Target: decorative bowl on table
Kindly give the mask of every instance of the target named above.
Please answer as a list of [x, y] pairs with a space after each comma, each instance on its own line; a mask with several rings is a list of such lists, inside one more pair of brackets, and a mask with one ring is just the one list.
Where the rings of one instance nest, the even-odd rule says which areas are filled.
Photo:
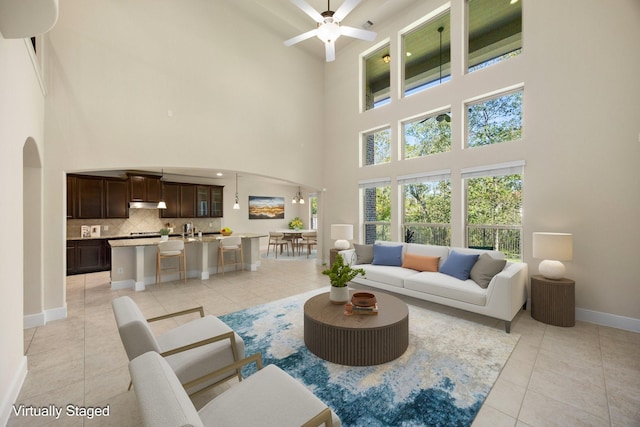
[[230, 236], [232, 234], [232, 230], [230, 228], [226, 227], [225, 227], [220, 230], [222, 231], [220, 231], [223, 236]]
[[374, 307], [377, 301], [375, 295], [371, 293], [365, 292], [357, 292], [352, 295], [351, 302], [354, 306], [365, 307]]

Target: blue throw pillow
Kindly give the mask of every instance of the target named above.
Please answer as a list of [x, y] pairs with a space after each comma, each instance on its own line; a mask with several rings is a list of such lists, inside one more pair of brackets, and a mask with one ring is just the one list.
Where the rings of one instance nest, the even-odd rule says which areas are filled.
[[477, 260], [479, 256], [478, 254], [463, 254], [453, 251], [452, 251], [447, 258], [440, 269], [440, 272], [451, 276], [461, 280], [467, 280], [470, 276], [470, 272]]
[[397, 246], [381, 245], [373, 244], [373, 259], [371, 264], [375, 265], [398, 266], [402, 266], [402, 254], [403, 246]]

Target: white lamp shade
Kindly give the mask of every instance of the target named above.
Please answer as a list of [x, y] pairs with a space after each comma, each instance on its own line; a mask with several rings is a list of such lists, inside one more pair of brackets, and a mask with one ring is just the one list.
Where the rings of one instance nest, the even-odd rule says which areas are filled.
[[568, 261], [573, 259], [573, 238], [571, 233], [533, 232], [533, 258], [540, 259], [544, 259], [562, 261]]
[[336, 240], [335, 245], [336, 248], [341, 250], [349, 248], [349, 240], [353, 240], [353, 225], [349, 224], [331, 224], [331, 238]]
[[558, 280], [562, 278], [566, 270], [561, 261], [565, 261], [572, 260], [572, 251], [573, 247], [572, 234], [566, 233], [533, 232], [533, 258], [543, 259], [539, 266], [539, 271], [545, 278]]

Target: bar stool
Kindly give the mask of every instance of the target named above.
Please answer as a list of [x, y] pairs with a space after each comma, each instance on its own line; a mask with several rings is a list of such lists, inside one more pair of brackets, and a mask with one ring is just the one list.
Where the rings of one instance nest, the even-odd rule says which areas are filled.
[[[229, 237], [224, 237], [219, 239], [218, 254], [218, 261], [216, 269], [217, 274], [221, 264], [222, 266], [222, 272], [224, 277], [225, 269], [225, 253], [230, 252], [234, 252], [234, 262], [235, 270], [237, 270], [237, 264], [241, 264], [243, 271], [244, 269], [244, 262], [242, 246], [242, 240], [241, 236], [233, 236]], [[240, 254], [241, 261], [238, 263], [238, 251]]]
[[[186, 271], [186, 259], [184, 251], [184, 240], [168, 240], [166, 241], [162, 241], [158, 243], [157, 251], [156, 274], [156, 283], [161, 284], [162, 274], [163, 271], [176, 270], [179, 272], [179, 278], [182, 279], [182, 275], [184, 272], [184, 282], [186, 283], [187, 276]], [[162, 268], [162, 260], [169, 258], [178, 258], [178, 264], [177, 269], [172, 267], [170, 268]]]

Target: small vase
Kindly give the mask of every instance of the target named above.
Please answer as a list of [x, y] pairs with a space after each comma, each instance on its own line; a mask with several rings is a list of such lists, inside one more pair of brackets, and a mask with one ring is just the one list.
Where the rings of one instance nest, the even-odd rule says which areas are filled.
[[349, 300], [349, 290], [348, 286], [340, 287], [330, 286], [330, 299], [331, 303], [336, 304], [346, 304]]
[[161, 235], [161, 239], [159, 240], [163, 241], [167, 241], [169, 237], [168, 235]]

